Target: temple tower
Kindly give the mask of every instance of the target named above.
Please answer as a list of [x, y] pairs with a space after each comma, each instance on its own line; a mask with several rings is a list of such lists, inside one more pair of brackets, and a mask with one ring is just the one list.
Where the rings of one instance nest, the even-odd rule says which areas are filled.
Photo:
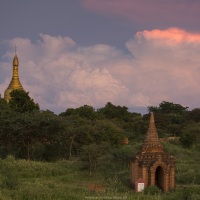
[[19, 63], [18, 58], [16, 53], [16, 49], [15, 51], [15, 55], [13, 61], [13, 72], [11, 81], [7, 89], [5, 90], [4, 95], [4, 99], [7, 101], [11, 100], [10, 99], [10, 93], [11, 91], [16, 89], [23, 90], [24, 90], [20, 82], [18, 73], [18, 69]]
[[131, 184], [136, 187], [135, 182], [141, 178], [142, 178], [144, 182], [144, 187], [151, 185], [156, 185], [161, 189], [167, 193], [170, 189], [174, 189], [175, 185], [175, 161], [174, 157], [169, 154], [170, 153], [165, 152], [159, 140], [154, 120], [154, 116], [151, 112], [150, 119], [149, 128], [147, 132], [145, 140], [141, 147], [139, 151], [136, 155], [132, 157], [130, 164], [130, 174]]

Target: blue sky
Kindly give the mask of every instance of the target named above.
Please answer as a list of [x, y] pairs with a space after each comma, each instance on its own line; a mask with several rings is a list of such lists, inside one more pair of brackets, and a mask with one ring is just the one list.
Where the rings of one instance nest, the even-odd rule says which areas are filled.
[[17, 1], [10, 0], [2, 2], [0, 17], [1, 27], [1, 39], [8, 39], [16, 37], [22, 37], [29, 38], [33, 41], [38, 39], [40, 33], [48, 34], [54, 36], [58, 35], [71, 37], [80, 45], [90, 45], [104, 43], [122, 47], [127, 38], [130, 38], [133, 34], [137, 30], [124, 19], [119, 17], [108, 17], [84, 8], [82, 0], [60, 0], [56, 1], [48, 0], [38, 1], [40, 0], [30, 1], [21, 0]]
[[196, 0], [105, 0], [41, 0], [30, 1], [20, 0], [1, 0], [0, 13], [0, 92], [2, 96], [10, 81], [12, 70], [12, 61], [14, 54], [14, 46], [17, 45], [17, 53], [20, 61], [19, 72], [22, 85], [40, 105], [42, 109], [48, 109], [58, 113], [70, 107], [77, 107], [87, 104], [96, 108], [104, 106], [109, 101], [117, 105], [124, 105], [136, 111], [151, 105], [157, 105], [163, 101], [178, 103], [191, 108], [199, 107], [200, 94], [199, 90], [200, 52], [200, 28], [199, 24], [200, 14], [200, 1]]

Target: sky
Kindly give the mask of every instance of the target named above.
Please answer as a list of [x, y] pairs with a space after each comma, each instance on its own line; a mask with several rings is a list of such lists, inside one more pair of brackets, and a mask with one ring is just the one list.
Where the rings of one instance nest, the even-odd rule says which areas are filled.
[[58, 114], [69, 108], [75, 108], [85, 105], [89, 105], [95, 108], [100, 108], [105, 106], [108, 101], [115, 105], [126, 106], [133, 112], [146, 113], [148, 106], [158, 106], [163, 100], [187, 106], [191, 109], [200, 107], [200, 26], [199, 22], [200, 16], [200, 0], [194, 0], [65, 0], [36, 0], [32, 1], [20, 0], [0, 0], [0, 92], [2, 97], [11, 80], [12, 74], [12, 62], [15, 51], [15, 44], [17, 48], [17, 53], [19, 60], [19, 76], [23, 87], [40, 106], [42, 110], [50, 110]]

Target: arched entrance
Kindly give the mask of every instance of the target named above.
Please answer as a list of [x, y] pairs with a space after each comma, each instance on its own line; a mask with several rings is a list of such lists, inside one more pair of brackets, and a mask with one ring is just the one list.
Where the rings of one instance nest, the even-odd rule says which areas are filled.
[[160, 189], [164, 190], [164, 171], [162, 167], [160, 166], [158, 166], [155, 172], [155, 183]]

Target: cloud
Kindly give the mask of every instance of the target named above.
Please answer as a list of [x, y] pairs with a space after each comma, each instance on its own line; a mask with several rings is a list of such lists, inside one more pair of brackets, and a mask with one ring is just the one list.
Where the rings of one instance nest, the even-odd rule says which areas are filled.
[[[120, 51], [107, 45], [100, 44], [89, 47], [78, 47], [73, 40], [67, 37], [53, 37], [48, 35], [40, 34], [40, 40], [33, 44], [29, 39], [15, 38], [6, 42], [9, 47], [15, 44], [19, 47], [17, 52], [20, 64], [19, 69], [20, 79], [22, 84], [26, 91], [30, 91], [30, 95], [38, 102], [43, 109], [48, 109], [56, 111], [63, 111], [69, 107], [77, 107], [86, 104], [94, 106], [98, 106], [102, 105], [108, 101], [116, 101], [121, 94], [127, 93], [127, 89], [120, 80], [115, 77], [104, 67], [104, 63], [107, 63], [114, 58], [121, 55]], [[11, 67], [5, 69], [5, 67], [2, 69], [3, 73], [8, 75], [8, 70], [10, 74], [3, 82], [0, 86], [2, 92], [4, 91], [8, 85], [11, 78], [13, 53], [8, 51], [3, 57], [7, 57], [10, 61], [6, 65]]]
[[[198, 78], [198, 74], [200, 69], [200, 60], [198, 54], [200, 50], [200, 34], [192, 34], [176, 28], [173, 28], [165, 30], [157, 30], [138, 32], [135, 36], [135, 38], [127, 42], [126, 45], [129, 50], [133, 55], [136, 62], [137, 70], [136, 82], [141, 83], [137, 88], [138, 91], [143, 91], [143, 94], [148, 94], [149, 102], [155, 103], [156, 99], [160, 101], [164, 100], [173, 101], [177, 101], [190, 106], [199, 106], [198, 99], [200, 93], [198, 91], [198, 85], [200, 82]], [[141, 81], [141, 76], [144, 81]]]
[[82, 3], [85, 8], [99, 13], [105, 15], [115, 16], [119, 16], [123, 17], [132, 21], [136, 24], [143, 24], [142, 28], [143, 26], [152, 28], [152, 26], [159, 26], [163, 27], [176, 26], [183, 27], [185, 24], [190, 27], [193, 26], [193, 27], [198, 26], [198, 20], [200, 16], [200, 4], [199, 0], [190, 0], [192, 1], [184, 0], [170, 0], [166, 1], [162, 0], [142, 0], [144, 1], [138, 0], [100, 0], [102, 1], [96, 0], [82, 0]]
[[[135, 36], [126, 42], [128, 53], [123, 52], [111, 46], [105, 44], [101, 44], [85, 47], [81, 47], [69, 37], [53, 36], [45, 34], [40, 34], [40, 40], [33, 42], [25, 38], [14, 38], [4, 43], [8, 49], [16, 43], [18, 47], [17, 52], [20, 64], [19, 67], [20, 80], [25, 90], [30, 92], [31, 97], [35, 99], [40, 105], [42, 109], [48, 109], [58, 113], [65, 110], [70, 107], [78, 107], [85, 104], [90, 105], [96, 108], [104, 106], [109, 101], [116, 105], [124, 105], [128, 107], [146, 107], [152, 105], [157, 105], [163, 101], [170, 101], [191, 107], [200, 107], [199, 101], [200, 95], [199, 87], [200, 83], [199, 75], [200, 71], [200, 34], [187, 32], [183, 30], [174, 28], [163, 30], [146, 30], [136, 33]], [[11, 80], [13, 52], [7, 51], [2, 57], [0, 64], [1, 75], [0, 78], [0, 88], [2, 94]]]

